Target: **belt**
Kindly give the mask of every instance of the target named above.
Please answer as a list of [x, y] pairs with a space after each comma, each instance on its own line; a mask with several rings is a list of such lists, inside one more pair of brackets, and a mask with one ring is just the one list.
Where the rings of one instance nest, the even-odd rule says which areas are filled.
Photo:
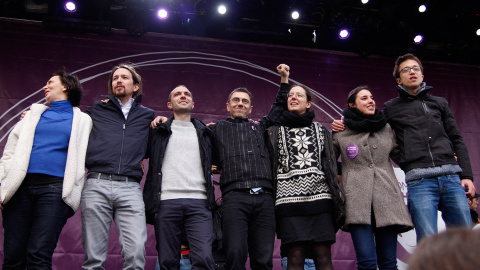
[[189, 259], [190, 258], [189, 254], [181, 254], [181, 259]]
[[269, 189], [261, 188], [261, 189], [257, 191], [253, 191], [255, 190], [251, 188], [249, 189], [236, 189], [229, 192], [227, 192], [227, 194], [231, 192], [238, 192], [251, 194], [255, 195], [260, 194], [273, 194], [271, 190]]
[[135, 182], [139, 182], [137, 179], [130, 177], [122, 175], [114, 174], [109, 174], [93, 172], [89, 172], [87, 175], [87, 179], [91, 178], [107, 180], [116, 181]]

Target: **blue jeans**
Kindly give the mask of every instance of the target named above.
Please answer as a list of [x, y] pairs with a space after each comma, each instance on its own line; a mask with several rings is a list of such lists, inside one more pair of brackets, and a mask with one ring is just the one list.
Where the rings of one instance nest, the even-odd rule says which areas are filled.
[[[192, 269], [192, 267], [189, 259], [180, 259], [180, 270], [188, 270]], [[157, 258], [155, 270], [160, 270], [159, 261], [158, 256]]]
[[[313, 259], [311, 259], [305, 258], [304, 270], [314, 270], [316, 269], [315, 266]], [[281, 265], [283, 270], [287, 270], [287, 257], [283, 257], [281, 260]]]
[[272, 259], [275, 235], [275, 217], [273, 196], [270, 194], [251, 194], [238, 191], [227, 192], [223, 197], [222, 213], [223, 219], [223, 231], [224, 246], [226, 253], [227, 261], [224, 269], [233, 269], [238, 270], [245, 269], [245, 264], [249, 254], [250, 259], [250, 265], [251, 269], [272, 269], [273, 266]]
[[62, 183], [53, 184], [21, 186], [14, 195], [11, 200], [4, 205], [4, 210], [2, 211], [4, 232], [4, 261], [3, 270], [14, 269], [52, 269], [52, 256], [60, 234], [68, 218], [74, 214], [73, 209], [66, 204], [62, 198]]
[[408, 189], [408, 208], [412, 218], [415, 227], [417, 238], [417, 243], [423, 238], [437, 233], [437, 211], [442, 211], [442, 217], [445, 222], [447, 227], [467, 227], [471, 228], [471, 218], [467, 198], [459, 176], [455, 175], [449, 175], [432, 178], [426, 178], [408, 181], [407, 183]]
[[396, 257], [397, 243], [397, 233], [389, 230], [388, 228], [374, 229], [372, 225], [360, 225], [349, 225], [351, 235], [356, 253], [357, 263], [357, 269], [368, 269], [377, 270], [377, 262], [379, 270], [393, 270], [397, 269], [397, 261]]
[[180, 262], [180, 270], [188, 270], [192, 269], [192, 266], [190, 260], [187, 258], [183, 259], [181, 259]]

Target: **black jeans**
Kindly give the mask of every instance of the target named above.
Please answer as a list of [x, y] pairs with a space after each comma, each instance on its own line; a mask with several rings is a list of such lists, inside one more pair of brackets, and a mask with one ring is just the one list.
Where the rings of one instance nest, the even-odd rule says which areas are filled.
[[160, 269], [178, 269], [180, 264], [181, 240], [184, 229], [189, 246], [191, 267], [192, 270], [199, 269], [205, 270], [206, 269], [214, 270], [214, 261], [212, 256], [213, 228], [212, 213], [206, 208], [206, 200], [200, 199], [173, 199], [169, 200], [161, 200], [155, 222], [155, 231], [158, 249], [158, 256]]
[[66, 204], [62, 199], [62, 183], [53, 184], [21, 186], [17, 191], [9, 202], [4, 205], [4, 210], [2, 211], [4, 232], [4, 258], [3, 269], [51, 269], [53, 252], [56, 247], [59, 236], [68, 218], [74, 214], [73, 209]]
[[224, 269], [244, 269], [248, 254], [250, 257], [250, 265], [251, 269], [272, 269], [273, 266], [272, 261], [275, 233], [275, 215], [274, 202], [272, 194], [252, 194], [236, 191], [232, 191], [223, 196], [222, 214], [223, 218], [223, 232], [224, 246], [227, 256], [227, 261]]

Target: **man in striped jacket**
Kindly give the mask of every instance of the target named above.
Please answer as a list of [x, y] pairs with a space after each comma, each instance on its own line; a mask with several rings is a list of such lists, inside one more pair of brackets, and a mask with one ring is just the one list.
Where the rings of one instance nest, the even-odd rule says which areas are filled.
[[288, 82], [288, 66], [283, 64], [276, 68], [282, 76], [282, 83], [275, 102], [272, 106], [269, 113], [258, 122], [248, 119], [252, 109], [252, 94], [245, 88], [237, 88], [230, 93], [226, 104], [230, 117], [211, 126], [215, 139], [215, 155], [216, 163], [222, 171], [220, 179], [223, 201], [223, 229], [224, 245], [227, 255], [226, 269], [244, 269], [248, 253], [250, 257], [250, 265], [252, 269], [272, 269], [272, 256], [274, 244], [275, 230], [274, 198], [272, 194], [273, 182], [269, 155], [265, 139], [265, 130], [279, 119], [287, 108]]

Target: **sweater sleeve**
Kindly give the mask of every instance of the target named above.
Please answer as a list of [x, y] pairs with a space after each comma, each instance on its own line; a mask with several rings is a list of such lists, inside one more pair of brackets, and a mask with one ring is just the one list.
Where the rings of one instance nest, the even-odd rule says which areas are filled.
[[13, 130], [10, 134], [8, 138], [7, 142], [5, 146], [2, 158], [0, 160], [0, 183], [3, 181], [8, 174], [9, 170], [11, 167], [12, 158], [13, 158], [21, 130], [24, 122], [24, 120], [22, 120], [18, 123], [17, 123]]

